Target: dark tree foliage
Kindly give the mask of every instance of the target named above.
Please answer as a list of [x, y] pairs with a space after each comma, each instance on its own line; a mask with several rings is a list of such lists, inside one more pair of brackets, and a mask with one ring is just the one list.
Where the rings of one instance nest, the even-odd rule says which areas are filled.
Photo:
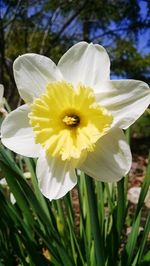
[[141, 36], [148, 36], [142, 41], [147, 49], [149, 41], [148, 35], [150, 24], [150, 2], [147, 0], [143, 1], [139, 0], [83, 0], [79, 1], [75, 0], [44, 0], [40, 1], [34, 0], [0, 0], [0, 83], [3, 83], [5, 87], [5, 93], [8, 100], [13, 107], [17, 104], [18, 97], [12, 71], [12, 64], [15, 58], [20, 54], [31, 52], [40, 53], [52, 58], [56, 63], [63, 53], [72, 45], [79, 41], [84, 40], [89, 42], [98, 43], [106, 47], [110, 56], [112, 64], [111, 68], [113, 77], [130, 78], [140, 79], [147, 82], [149, 81], [149, 67], [150, 55], [144, 48], [143, 52], [139, 50], [139, 41], [141, 42]]

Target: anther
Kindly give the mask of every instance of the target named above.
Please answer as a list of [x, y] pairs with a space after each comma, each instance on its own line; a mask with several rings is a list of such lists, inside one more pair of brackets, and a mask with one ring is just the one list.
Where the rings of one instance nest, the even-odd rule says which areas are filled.
[[70, 116], [66, 115], [62, 120], [64, 123], [65, 124], [68, 126], [72, 127], [76, 127], [80, 122], [80, 118], [76, 115], [68, 115]]

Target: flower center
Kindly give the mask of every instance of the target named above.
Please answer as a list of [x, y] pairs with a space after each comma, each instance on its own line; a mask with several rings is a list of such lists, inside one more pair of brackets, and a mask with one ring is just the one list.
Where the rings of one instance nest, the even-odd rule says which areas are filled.
[[75, 127], [79, 125], [80, 121], [80, 117], [76, 115], [68, 115], [70, 116], [66, 115], [62, 120], [64, 123], [66, 125], [70, 127]]
[[39, 98], [35, 99], [31, 107], [31, 111], [29, 114], [29, 122], [33, 129], [36, 143], [40, 143], [49, 156], [58, 157], [63, 160], [77, 159], [74, 161], [83, 161], [87, 153], [94, 151], [96, 143], [100, 137], [107, 133], [107, 132], [111, 126], [113, 119], [112, 115], [103, 107], [98, 104], [97, 103], [92, 89], [79, 83], [76, 89], [71, 84], [64, 81], [59, 81], [48, 84], [45, 91]]

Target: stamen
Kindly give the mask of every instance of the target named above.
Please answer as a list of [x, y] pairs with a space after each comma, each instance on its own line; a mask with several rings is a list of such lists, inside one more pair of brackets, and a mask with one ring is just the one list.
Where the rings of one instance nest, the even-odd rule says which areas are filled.
[[74, 127], [78, 126], [80, 122], [80, 118], [76, 115], [68, 115], [70, 116], [66, 115], [62, 120], [67, 126]]

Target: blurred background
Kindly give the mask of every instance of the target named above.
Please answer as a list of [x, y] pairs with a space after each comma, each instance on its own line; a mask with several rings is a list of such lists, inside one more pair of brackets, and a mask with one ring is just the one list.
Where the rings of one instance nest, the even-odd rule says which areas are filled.
[[127, 78], [138, 79], [149, 82], [150, 76], [150, 13], [150, 1], [134, 0], [71, 0], [45, 0], [41, 1], [35, 0], [0, 0], [0, 82], [5, 86], [5, 95], [9, 103], [13, 109], [20, 104], [20, 100], [17, 91], [13, 76], [12, 66], [13, 62], [18, 55], [31, 52], [45, 55], [49, 57], [57, 63], [61, 56], [69, 47], [78, 42], [83, 40], [103, 45], [108, 51], [111, 61], [111, 72], [112, 78]]

